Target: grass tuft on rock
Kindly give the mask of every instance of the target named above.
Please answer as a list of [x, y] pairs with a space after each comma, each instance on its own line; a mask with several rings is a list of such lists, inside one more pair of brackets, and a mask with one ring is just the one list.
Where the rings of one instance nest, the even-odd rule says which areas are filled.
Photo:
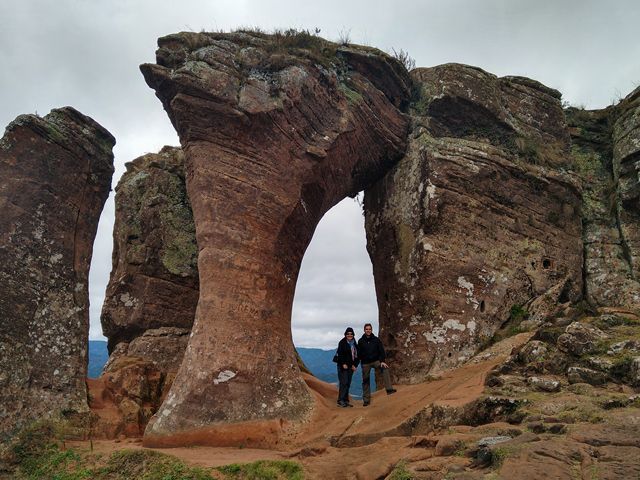
[[102, 459], [101, 455], [78, 449], [65, 449], [59, 438], [55, 423], [48, 421], [35, 424], [21, 433], [11, 447], [11, 462], [15, 470], [12, 477], [18, 480], [52, 479], [59, 480], [239, 480], [301, 480], [305, 478], [302, 468], [298, 463], [290, 461], [261, 461], [245, 464], [234, 464], [216, 468], [190, 467], [175, 457], [151, 450], [141, 449], [125, 449], [114, 452], [107, 459]]
[[255, 480], [302, 480], [304, 477], [302, 467], [297, 463], [290, 461], [258, 461], [253, 463], [243, 464], [232, 464], [217, 468], [218, 471], [225, 475], [224, 479]]
[[391, 472], [386, 478], [388, 480], [412, 480], [415, 478], [412, 474], [407, 468], [406, 461], [402, 460], [396, 464], [394, 468]]

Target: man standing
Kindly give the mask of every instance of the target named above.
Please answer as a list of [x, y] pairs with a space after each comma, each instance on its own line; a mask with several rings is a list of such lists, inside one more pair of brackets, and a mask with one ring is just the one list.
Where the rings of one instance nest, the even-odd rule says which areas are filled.
[[368, 406], [371, 400], [370, 385], [370, 373], [372, 368], [375, 368], [376, 376], [382, 376], [385, 388], [388, 395], [396, 392], [391, 383], [388, 366], [385, 362], [386, 356], [383, 345], [379, 338], [374, 335], [371, 323], [364, 324], [364, 333], [358, 342], [358, 353], [362, 366], [363, 396], [363, 405]]

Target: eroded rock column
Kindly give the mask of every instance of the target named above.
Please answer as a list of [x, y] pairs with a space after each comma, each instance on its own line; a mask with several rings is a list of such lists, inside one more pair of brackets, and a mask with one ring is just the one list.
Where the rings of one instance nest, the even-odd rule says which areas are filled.
[[579, 181], [566, 172], [570, 167], [569, 137], [559, 99], [561, 94], [530, 79], [510, 77], [498, 78], [478, 68], [451, 64], [411, 71], [420, 95], [413, 105], [413, 126], [407, 154], [388, 175], [365, 193], [365, 212], [368, 248], [373, 263], [382, 338], [392, 362], [397, 382], [417, 383], [442, 370], [460, 364], [487, 343], [514, 310], [530, 311], [533, 321], [541, 322], [558, 304], [580, 299], [582, 284], [582, 253]]
[[572, 151], [575, 171], [583, 181], [584, 267], [585, 289], [586, 298], [593, 307], [621, 307], [640, 308], [639, 260], [640, 256], [640, 219], [639, 198], [640, 194], [638, 161], [640, 148], [640, 93], [637, 89], [619, 103], [600, 110], [587, 110], [568, 108], [566, 112], [573, 142]]
[[246, 429], [237, 440], [222, 425], [265, 420], [278, 427], [280, 419], [301, 420], [308, 412], [312, 401], [299, 373], [291, 337], [290, 314], [301, 259], [321, 216], [345, 196], [353, 195], [380, 178], [403, 153], [408, 121], [399, 109], [409, 98], [409, 78], [401, 65], [375, 49], [341, 47], [308, 34], [291, 32], [277, 36], [248, 33], [222, 34], [177, 34], [160, 39], [156, 65], [141, 66], [146, 82], [155, 89], [180, 136], [186, 159], [187, 188], [193, 209], [199, 253], [200, 296], [190, 343], [170, 394], [144, 433], [146, 444], [261, 442], [259, 427]]
[[637, 88], [615, 107], [615, 121], [612, 134], [613, 154], [613, 171], [618, 190], [618, 199], [616, 213], [619, 222], [624, 258], [629, 264], [629, 275], [635, 284], [629, 289], [627, 305], [632, 305], [636, 308], [640, 308], [640, 88]]
[[198, 297], [197, 247], [193, 217], [185, 186], [184, 157], [181, 148], [165, 147], [158, 153], [144, 155], [126, 164], [127, 169], [116, 187], [113, 266], [101, 317], [103, 331], [109, 340], [110, 356], [101, 378], [90, 382], [90, 388], [105, 392], [96, 392], [94, 396], [104, 395], [113, 400], [121, 416], [115, 423], [112, 415], [102, 415], [100, 428], [105, 435], [114, 437], [121, 433], [141, 436], [148, 421], [166, 395], [181, 363], [193, 323]]
[[109, 192], [113, 168], [112, 148], [116, 141], [103, 127], [70, 107], [54, 110], [43, 118], [33, 115], [22, 115], [9, 125], [0, 143], [0, 296], [0, 430], [4, 436], [36, 419], [62, 412], [66, 415], [87, 411], [86, 375], [89, 320], [88, 275], [94, 239], [100, 214]]

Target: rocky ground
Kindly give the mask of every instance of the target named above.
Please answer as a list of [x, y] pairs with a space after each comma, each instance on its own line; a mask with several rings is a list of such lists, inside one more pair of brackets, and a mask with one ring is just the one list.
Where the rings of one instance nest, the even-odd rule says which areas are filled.
[[[606, 310], [589, 315], [568, 308], [564, 314], [534, 331], [508, 336], [477, 355], [462, 367], [418, 385], [399, 386], [396, 394], [375, 393], [371, 406], [342, 409], [335, 408], [335, 388], [310, 376], [304, 377], [315, 398], [314, 416], [297, 431], [286, 425], [267, 448], [257, 449], [245, 444], [234, 447], [198, 447], [162, 449], [190, 464], [208, 467], [266, 459], [286, 459], [301, 462], [306, 478], [361, 479], [403, 478], [428, 479], [534, 479], [543, 474], [549, 479], [602, 479], [637, 478], [640, 473], [640, 398], [637, 388], [640, 384], [640, 318], [630, 311]], [[106, 453], [123, 448], [143, 448], [140, 438], [93, 442], [96, 451]], [[503, 335], [517, 331], [520, 326], [506, 325]]]

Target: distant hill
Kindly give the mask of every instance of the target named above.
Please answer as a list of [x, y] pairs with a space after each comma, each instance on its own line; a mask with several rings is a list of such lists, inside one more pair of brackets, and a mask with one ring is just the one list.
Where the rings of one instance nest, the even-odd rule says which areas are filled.
[[[336, 365], [332, 360], [336, 350], [325, 350], [314, 348], [305, 348], [299, 347], [297, 351], [308, 369], [318, 378], [329, 383], [337, 384], [337, 376]], [[107, 341], [89, 340], [89, 354], [88, 377], [93, 378], [99, 377], [105, 364], [108, 360]], [[357, 398], [361, 398], [362, 394], [362, 382], [361, 369], [358, 369], [353, 377], [350, 392], [353, 397]], [[375, 384], [372, 379], [372, 391], [375, 391]]]
[[107, 341], [89, 340], [89, 352], [88, 375], [89, 378], [96, 378], [100, 376], [102, 370], [108, 359]]

